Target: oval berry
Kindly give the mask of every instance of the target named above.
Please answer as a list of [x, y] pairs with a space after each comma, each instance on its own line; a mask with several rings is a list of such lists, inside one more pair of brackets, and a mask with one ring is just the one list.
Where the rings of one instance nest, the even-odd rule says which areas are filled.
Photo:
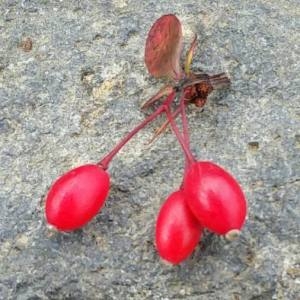
[[158, 215], [156, 226], [156, 233], [155, 237], [156, 241], [156, 247], [159, 254], [163, 259], [173, 264], [178, 264], [187, 258], [193, 251], [200, 240], [201, 236], [201, 226], [189, 209], [186, 203], [184, 193], [180, 190], [171, 194], [163, 204]]
[[49, 224], [62, 231], [68, 231], [80, 228], [90, 221], [99, 211], [104, 203], [109, 191], [109, 174], [98, 165], [88, 164], [73, 169], [58, 178], [51, 187], [46, 198], [45, 213], [46, 219]]
[[188, 170], [184, 180], [184, 191], [187, 197], [187, 204], [200, 223], [208, 229], [218, 234], [231, 236], [231, 232], [236, 234], [241, 228], [245, 221], [247, 206], [245, 197], [241, 188], [236, 180], [225, 170], [219, 166], [211, 162], [203, 161], [192, 164]]

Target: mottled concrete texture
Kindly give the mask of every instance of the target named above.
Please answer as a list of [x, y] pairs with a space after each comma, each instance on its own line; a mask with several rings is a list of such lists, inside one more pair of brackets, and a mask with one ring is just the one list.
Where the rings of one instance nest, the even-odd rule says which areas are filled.
[[[198, 300], [299, 299], [300, 283], [299, 211], [300, 177], [300, 86], [299, 79], [300, 9], [298, 0], [240, 1], [231, 0], [157, 1], [119, 0], [108, 1], [0, 0], [0, 146], [0, 299], [189, 299]], [[249, 202], [249, 216], [241, 238], [231, 243], [209, 234], [204, 237], [202, 244], [190, 259], [176, 267], [167, 266], [159, 260], [153, 244], [154, 222], [160, 205], [170, 192], [180, 185], [183, 167], [182, 153], [173, 135], [168, 132], [150, 147], [146, 145], [160, 121], [148, 127], [117, 156], [109, 170], [112, 177], [112, 187], [108, 201], [99, 215], [86, 228], [70, 234], [51, 233], [46, 227], [43, 214], [44, 196], [51, 183], [59, 174], [81, 164], [97, 161], [131, 128], [146, 116], [139, 109], [140, 104], [161, 87], [163, 83], [150, 77], [143, 63], [144, 45], [146, 34], [154, 20], [166, 13], [175, 13], [182, 20], [186, 43], [191, 40], [193, 31], [199, 35], [199, 45], [193, 66], [194, 70], [201, 68], [212, 73], [227, 71], [232, 80], [231, 90], [213, 93], [203, 112], [193, 107], [188, 108], [193, 152], [201, 159], [211, 159], [230, 170], [242, 184]]]

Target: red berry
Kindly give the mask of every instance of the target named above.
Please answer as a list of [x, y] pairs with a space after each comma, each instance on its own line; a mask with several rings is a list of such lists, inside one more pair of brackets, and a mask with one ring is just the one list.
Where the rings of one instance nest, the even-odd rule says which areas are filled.
[[172, 264], [178, 264], [187, 258], [193, 251], [200, 240], [201, 234], [201, 226], [189, 209], [186, 203], [184, 193], [180, 190], [170, 195], [162, 206], [159, 213], [156, 224], [156, 247], [161, 257]]
[[47, 195], [45, 211], [46, 219], [49, 224], [62, 231], [67, 231], [77, 229], [83, 226], [93, 218], [98, 212], [104, 203], [109, 191], [109, 174], [98, 165], [88, 164], [90, 165], [84, 165], [71, 170], [57, 179], [51, 187]]
[[247, 206], [246, 200], [241, 188], [235, 179], [225, 170], [219, 166], [211, 162], [200, 161], [191, 165], [186, 174], [184, 182], [184, 191], [186, 195], [187, 202], [191, 210], [203, 226], [216, 233], [222, 235], [227, 234], [231, 237], [234, 235], [230, 233], [237, 233], [241, 228], [245, 221]]

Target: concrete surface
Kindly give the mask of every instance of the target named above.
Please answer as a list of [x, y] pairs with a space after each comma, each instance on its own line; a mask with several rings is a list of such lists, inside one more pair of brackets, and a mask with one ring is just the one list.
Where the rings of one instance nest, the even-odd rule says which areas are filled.
[[[190, 299], [197, 300], [297, 299], [300, 294], [299, 200], [300, 174], [300, 85], [299, 78], [300, 8], [297, 0], [255, 1], [139, 1], [135, 0], [95, 1], [1, 0], [0, 5], [0, 289], [0, 299]], [[43, 214], [44, 196], [52, 181], [63, 172], [81, 164], [98, 161], [127, 131], [145, 117], [138, 106], [162, 86], [163, 82], [149, 77], [143, 63], [144, 45], [147, 32], [154, 20], [166, 13], [175, 13], [183, 23], [186, 43], [191, 39], [193, 31], [199, 35], [199, 45], [193, 66], [212, 73], [227, 71], [232, 80], [231, 90], [213, 93], [203, 112], [193, 107], [188, 108], [193, 152], [201, 159], [211, 159], [230, 170], [244, 187], [249, 203], [249, 216], [241, 238], [232, 244], [210, 234], [206, 235], [191, 259], [176, 267], [166, 266], [159, 259], [153, 244], [154, 221], [161, 203], [180, 183], [183, 166], [182, 152], [172, 134], [167, 133], [150, 147], [145, 145], [158, 125], [159, 120], [148, 127], [118, 155], [109, 170], [112, 177], [112, 188], [106, 205], [99, 215], [84, 229], [68, 234], [51, 233], [46, 227]]]

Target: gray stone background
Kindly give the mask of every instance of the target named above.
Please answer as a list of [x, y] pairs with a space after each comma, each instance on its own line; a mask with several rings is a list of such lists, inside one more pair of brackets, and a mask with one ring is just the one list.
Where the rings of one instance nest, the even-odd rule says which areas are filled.
[[[0, 139], [1, 145], [0, 170], [0, 299], [244, 299], [299, 299], [300, 281], [299, 217], [300, 129], [299, 78], [300, 8], [297, 0], [209, 1], [140, 1], [134, 0], [94, 1], [0, 0]], [[208, 233], [190, 259], [175, 267], [167, 266], [160, 261], [153, 244], [154, 223], [161, 203], [180, 184], [183, 167], [182, 153], [170, 131], [149, 147], [145, 145], [162, 120], [158, 120], [145, 129], [116, 157], [109, 170], [112, 177], [112, 187], [106, 205], [93, 221], [83, 229], [69, 234], [52, 233], [46, 227], [43, 214], [44, 196], [52, 181], [70, 168], [89, 162], [96, 162], [127, 132], [146, 116], [139, 109], [140, 104], [161, 87], [163, 82], [150, 77], [143, 63], [144, 45], [147, 32], [157, 18], [166, 13], [175, 13], [183, 23], [186, 46], [195, 31], [199, 36], [199, 44], [193, 67], [194, 71], [201, 68], [210, 73], [227, 71], [233, 81], [230, 90], [213, 93], [203, 111], [190, 106], [188, 110], [193, 151], [199, 158], [213, 160], [231, 171], [243, 186], [249, 202], [248, 219], [240, 240], [230, 243]], [[23, 43], [26, 38], [32, 39], [32, 49]]]

